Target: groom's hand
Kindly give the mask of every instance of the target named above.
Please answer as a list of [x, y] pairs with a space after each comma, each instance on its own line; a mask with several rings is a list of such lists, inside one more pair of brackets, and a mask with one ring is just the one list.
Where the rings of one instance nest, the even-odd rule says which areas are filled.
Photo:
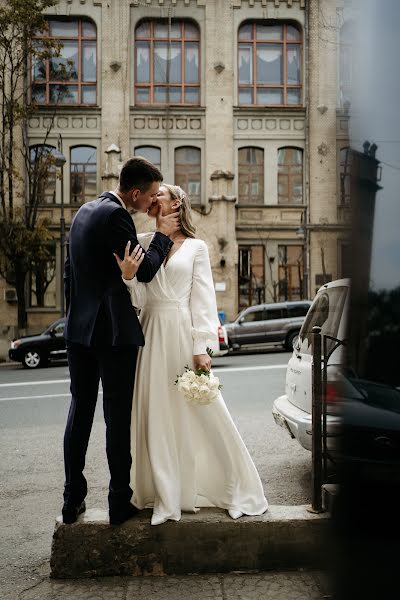
[[156, 231], [160, 232], [169, 237], [175, 233], [180, 230], [180, 219], [178, 213], [172, 213], [163, 217], [162, 212], [162, 208], [160, 204], [158, 211], [156, 219]]
[[193, 365], [196, 370], [198, 369], [202, 369], [208, 371], [212, 370], [211, 369], [211, 359], [209, 355], [207, 354], [202, 354], [198, 355], [193, 355]]

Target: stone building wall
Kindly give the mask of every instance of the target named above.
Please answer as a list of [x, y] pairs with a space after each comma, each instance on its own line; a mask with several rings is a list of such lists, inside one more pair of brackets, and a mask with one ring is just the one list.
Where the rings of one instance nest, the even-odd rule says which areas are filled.
[[[65, 213], [68, 228], [76, 208], [67, 204], [70, 193], [69, 169], [71, 148], [83, 143], [97, 148], [97, 183], [99, 191], [114, 188], [120, 166], [140, 145], [152, 145], [161, 148], [161, 168], [166, 182], [174, 180], [174, 149], [182, 144], [201, 148], [201, 207], [197, 205], [194, 215], [199, 237], [203, 237], [208, 243], [217, 292], [218, 307], [232, 320], [238, 309], [238, 246], [257, 244], [265, 247], [265, 281], [267, 286], [278, 277], [278, 248], [280, 244], [304, 246], [309, 297], [315, 295], [316, 275], [322, 274], [321, 247], [324, 251], [325, 271], [334, 278], [338, 277], [338, 243], [345, 238], [346, 211], [338, 208], [338, 152], [347, 142], [348, 114], [338, 108], [337, 80], [338, 52], [338, 14], [343, 15], [344, 0], [156, 0], [61, 0], [48, 14], [63, 16], [86, 16], [93, 20], [97, 28], [97, 52], [98, 106], [82, 108], [75, 106], [59, 108], [49, 143], [56, 145], [61, 133], [66, 160], [64, 183]], [[199, 107], [141, 107], [134, 104], [134, 68], [133, 53], [135, 29], [140, 20], [169, 17], [191, 19], [199, 26], [201, 38], [201, 101]], [[295, 22], [301, 27], [303, 39], [303, 62], [304, 108], [240, 107], [238, 100], [238, 27], [247, 19], [273, 19]], [[303, 205], [279, 205], [277, 193], [277, 150], [285, 145], [300, 148], [304, 153], [304, 182]], [[264, 206], [238, 205], [238, 150], [246, 145], [264, 149]], [[54, 308], [29, 309], [29, 328], [37, 331], [54, 320], [59, 315], [60, 293], [60, 248], [57, 244], [56, 304]], [[15, 323], [16, 306], [4, 300], [4, 283], [0, 281], [0, 331], [7, 338], [6, 327]], [[29, 133], [32, 143], [40, 143], [49, 113], [44, 107], [30, 120]], [[43, 210], [54, 224], [54, 235], [59, 238], [61, 183], [57, 180], [56, 204], [47, 206]], [[134, 216], [139, 231], [149, 230], [153, 223], [141, 216]]]

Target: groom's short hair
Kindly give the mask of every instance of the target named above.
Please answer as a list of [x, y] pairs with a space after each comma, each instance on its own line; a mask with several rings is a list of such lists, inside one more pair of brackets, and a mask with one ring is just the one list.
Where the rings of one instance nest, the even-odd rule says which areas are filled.
[[161, 182], [163, 178], [161, 171], [153, 164], [144, 158], [139, 156], [136, 156], [127, 160], [122, 167], [119, 179], [119, 189], [123, 192], [128, 192], [132, 189], [137, 188], [142, 192], [146, 192], [153, 182]]

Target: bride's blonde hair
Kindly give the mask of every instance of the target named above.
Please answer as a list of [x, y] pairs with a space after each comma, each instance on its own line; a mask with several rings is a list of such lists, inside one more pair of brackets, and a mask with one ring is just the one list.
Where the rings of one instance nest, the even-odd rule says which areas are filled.
[[176, 200], [180, 201], [179, 213], [182, 233], [186, 236], [191, 238], [195, 238], [195, 227], [192, 222], [191, 210], [191, 206], [190, 201], [185, 191], [181, 187], [169, 184], [162, 183], [160, 187], [165, 187], [168, 191], [171, 197], [171, 200]]

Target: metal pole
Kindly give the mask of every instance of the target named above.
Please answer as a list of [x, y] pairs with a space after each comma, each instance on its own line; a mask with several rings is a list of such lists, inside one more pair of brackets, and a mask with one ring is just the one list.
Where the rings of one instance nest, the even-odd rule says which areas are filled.
[[65, 251], [65, 229], [64, 206], [64, 164], [61, 168], [61, 205], [60, 228], [60, 255], [61, 259], [60, 280], [60, 311], [61, 317], [65, 317], [65, 307], [64, 284], [64, 280], [63, 273], [64, 275]]
[[322, 512], [322, 425], [321, 421], [322, 413], [322, 384], [321, 361], [321, 327], [313, 327], [312, 331], [313, 345], [312, 384], [312, 497], [311, 512]]

